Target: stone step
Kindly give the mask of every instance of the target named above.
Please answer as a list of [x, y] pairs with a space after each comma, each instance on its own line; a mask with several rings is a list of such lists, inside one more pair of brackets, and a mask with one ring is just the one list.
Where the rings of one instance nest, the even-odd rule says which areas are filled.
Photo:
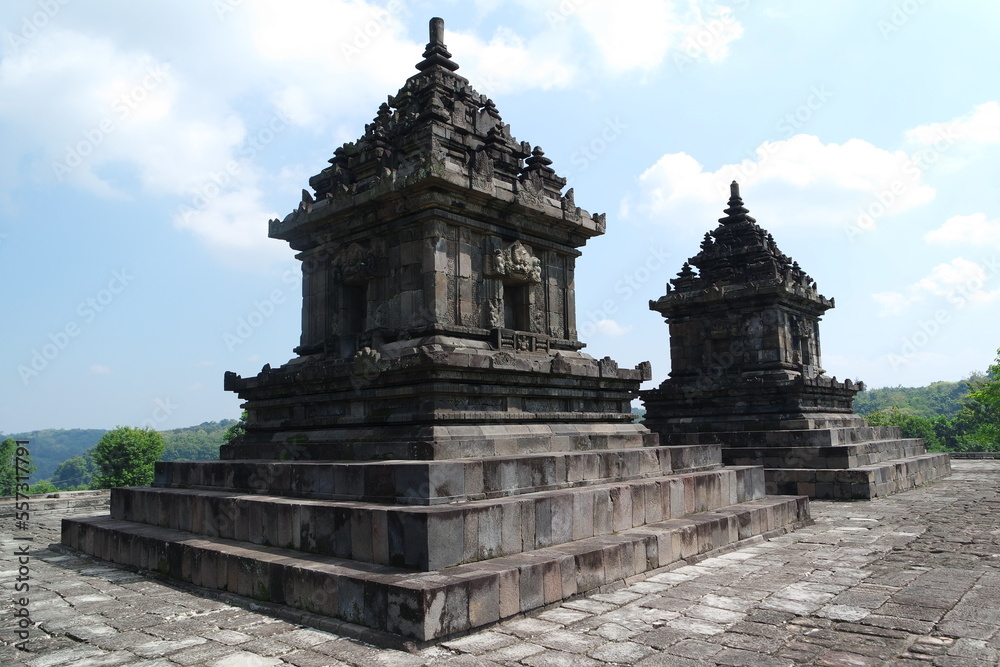
[[[32, 494], [28, 496], [31, 513], [64, 510], [74, 508], [94, 508], [95, 511], [109, 508], [110, 491], [106, 489], [100, 490], [64, 491], [45, 494]], [[0, 501], [0, 518], [11, 518], [15, 517], [17, 503], [13, 497], [6, 497]]]
[[514, 554], [614, 532], [761, 498], [764, 494], [764, 474], [760, 466], [738, 467], [519, 495], [501, 498], [434, 506], [398, 505], [302, 499], [260, 494], [236, 494], [224, 491], [146, 487], [117, 488], [111, 503], [112, 518], [259, 544], [425, 571]]
[[157, 462], [154, 487], [199, 488], [246, 492], [265, 492], [276, 495], [318, 499], [425, 505], [501, 497], [541, 491], [711, 469], [721, 467], [721, 451], [717, 445], [654, 447], [536, 454], [513, 457], [433, 461], [344, 462], [340, 461], [306, 462], [245, 460]]
[[922, 439], [895, 439], [891, 440], [877, 440], [855, 444], [842, 444], [826, 446], [750, 447], [723, 447], [723, 459], [726, 464], [735, 465], [762, 465], [767, 468], [803, 468], [836, 469], [855, 468], [925, 454], [926, 450]]
[[765, 468], [767, 493], [790, 493], [806, 495], [815, 499], [868, 499], [885, 496], [907, 490], [936, 480], [951, 474], [950, 457], [943, 453], [929, 453], [916, 456], [847, 469], [835, 470], [800, 469], [790, 468], [779, 469]]
[[108, 561], [163, 574], [193, 584], [294, 607], [421, 642], [469, 631], [548, 604], [618, 583], [650, 571], [734, 545], [743, 540], [782, 533], [808, 522], [808, 500], [802, 497], [768, 497], [680, 518], [665, 520], [611, 534], [426, 573], [257, 545], [114, 519], [107, 516], [63, 520], [62, 543]]
[[385, 424], [371, 425], [338, 423], [336, 428], [316, 428], [292, 430], [287, 428], [257, 429], [240, 444], [220, 446], [220, 459], [311, 460], [444, 460], [469, 457], [516, 456], [537, 453], [649, 447], [660, 444], [657, 436], [640, 424], [611, 420], [612, 416], [622, 418], [626, 415], [603, 414], [594, 416], [595, 422], [581, 421], [578, 413], [546, 413], [542, 415], [517, 412], [500, 415], [471, 413], [480, 423]]
[[726, 447], [769, 447], [828, 446], [866, 443], [871, 441], [900, 439], [902, 433], [898, 427], [869, 426], [861, 419], [863, 425], [837, 428], [780, 430], [735, 431], [678, 433], [660, 434], [661, 444], [720, 444]]

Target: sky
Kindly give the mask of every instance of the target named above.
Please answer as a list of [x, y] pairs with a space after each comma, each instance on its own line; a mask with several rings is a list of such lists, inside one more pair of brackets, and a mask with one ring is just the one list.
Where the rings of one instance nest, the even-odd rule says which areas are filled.
[[222, 390], [225, 370], [246, 376], [289, 361], [298, 342], [301, 304], [298, 263], [285, 242], [267, 238], [267, 219], [288, 214], [337, 146], [360, 137], [382, 102], [416, 72], [432, 16], [445, 18], [445, 42], [474, 88], [492, 98], [516, 139], [541, 146], [584, 210], [607, 213], [607, 233], [589, 241], [576, 265], [578, 329], [589, 354], [630, 367], [649, 359], [656, 385], [669, 373], [668, 328], [649, 307], [721, 216], [734, 178], [752, 215], [837, 304], [821, 321], [823, 365], [829, 375], [863, 381], [871, 388], [958, 380], [990, 366], [1000, 343], [1000, 208], [996, 178], [1000, 170], [1000, 3], [966, 0], [665, 1], [533, 0], [492, 1], [182, 0], [137, 3], [124, 0], [9, 0], [0, 5], [0, 304], [4, 319], [0, 357], [0, 432], [132, 425], [168, 429], [239, 416], [239, 398]]

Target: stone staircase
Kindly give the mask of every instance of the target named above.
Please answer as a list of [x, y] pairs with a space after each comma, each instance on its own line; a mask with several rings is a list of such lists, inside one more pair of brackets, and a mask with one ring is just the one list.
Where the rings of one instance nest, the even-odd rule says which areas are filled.
[[766, 492], [770, 494], [800, 494], [819, 499], [871, 499], [907, 490], [950, 474], [950, 460], [947, 454], [927, 453], [923, 440], [902, 438], [899, 427], [877, 427], [865, 425], [819, 429], [672, 434], [660, 437], [670, 443], [703, 444], [713, 443], [722, 445], [722, 458], [728, 466], [761, 465], [765, 468]]
[[479, 628], [520, 613], [620, 582], [754, 538], [781, 533], [808, 522], [808, 500], [800, 496], [765, 497], [765, 473], [760, 466], [722, 467], [719, 444], [698, 444], [433, 461], [354, 462], [246, 460], [158, 463], [155, 486], [114, 489], [110, 516], [63, 520], [63, 544], [104, 559], [203, 586], [289, 606], [339, 619], [348, 625], [424, 642]]

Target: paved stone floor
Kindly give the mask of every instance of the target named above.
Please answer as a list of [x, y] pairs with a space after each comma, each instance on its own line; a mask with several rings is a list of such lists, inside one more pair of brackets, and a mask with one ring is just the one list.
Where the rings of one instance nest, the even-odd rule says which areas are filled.
[[17, 566], [10, 518], [3, 519], [1, 573], [4, 586], [4, 609], [0, 624], [0, 664], [20, 661], [34, 667], [62, 665], [350, 665], [368, 667], [395, 665], [526, 665], [531, 666], [656, 665], [997, 665], [1000, 654], [1000, 461], [954, 461], [954, 476], [933, 485], [885, 499], [844, 503], [817, 501], [812, 504], [816, 524], [785, 536], [684, 566], [609, 593], [594, 594], [414, 653], [387, 650], [280, 620], [246, 607], [234, 606], [86, 558], [67, 555], [45, 548], [58, 540], [59, 519], [69, 514], [66, 510], [35, 514], [27, 533], [31, 534], [29, 609], [33, 623], [25, 652], [14, 648], [16, 626], [11, 603]]

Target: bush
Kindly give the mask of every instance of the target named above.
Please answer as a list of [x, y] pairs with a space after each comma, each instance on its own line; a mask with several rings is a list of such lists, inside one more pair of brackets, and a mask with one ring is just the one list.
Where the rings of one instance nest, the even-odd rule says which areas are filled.
[[92, 451], [92, 458], [98, 469], [91, 488], [108, 488], [126, 486], [141, 486], [151, 484], [154, 477], [154, 464], [162, 456], [165, 446], [162, 436], [154, 430], [123, 426], [119, 426], [104, 435]]

